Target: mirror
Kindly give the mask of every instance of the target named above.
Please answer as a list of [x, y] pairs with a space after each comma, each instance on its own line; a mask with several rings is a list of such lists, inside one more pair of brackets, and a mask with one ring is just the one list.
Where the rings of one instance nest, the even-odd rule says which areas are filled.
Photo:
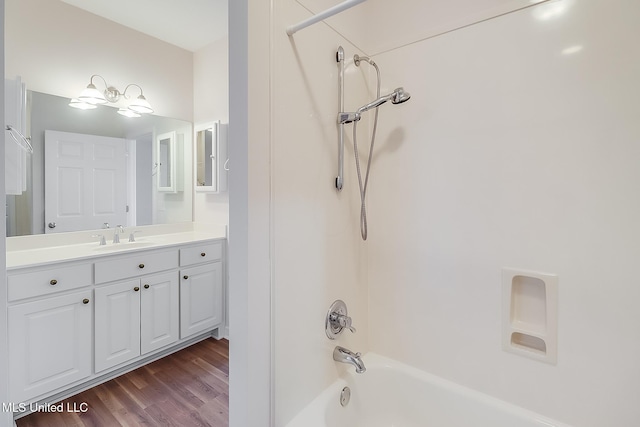
[[[176, 148], [166, 162], [158, 161], [154, 152], [159, 152], [154, 145], [154, 141], [166, 139], [166, 135], [170, 135], [173, 141], [181, 140], [182, 146], [191, 144], [193, 129], [192, 124], [185, 121], [152, 115], [133, 119], [119, 115], [116, 108], [104, 106], [88, 111], [70, 108], [68, 98], [27, 90], [27, 111], [31, 140], [34, 149], [27, 166], [27, 190], [20, 196], [7, 196], [7, 236], [34, 234], [57, 231], [45, 227], [49, 220], [45, 211], [45, 181], [44, 134], [48, 130], [128, 139], [133, 146], [121, 160], [128, 163], [127, 225], [132, 226], [192, 221], [192, 194], [179, 188], [175, 163], [181, 158], [190, 158], [176, 155]], [[162, 173], [155, 163], [164, 163], [171, 167], [168, 172]], [[159, 145], [167, 148], [162, 150], [171, 153], [171, 145], [168, 141]], [[174, 182], [174, 186], [160, 185], [165, 178]], [[180, 174], [191, 173], [179, 167]]]
[[228, 169], [227, 148], [227, 125], [216, 121], [216, 122], [195, 126], [195, 139], [196, 191], [200, 192], [219, 193], [227, 190], [227, 173]]
[[157, 156], [157, 160], [155, 166], [158, 172], [158, 191], [173, 193], [183, 191], [181, 167], [183, 162], [181, 153], [183, 152], [183, 135], [175, 132], [171, 132], [162, 134], [157, 137], [157, 146], [156, 150]]

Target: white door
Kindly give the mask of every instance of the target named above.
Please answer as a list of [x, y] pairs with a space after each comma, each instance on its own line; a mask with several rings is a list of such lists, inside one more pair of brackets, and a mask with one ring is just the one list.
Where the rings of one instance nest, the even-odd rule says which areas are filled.
[[179, 325], [179, 292], [178, 273], [174, 272], [151, 276], [142, 278], [141, 301], [141, 355], [178, 341]]
[[46, 130], [45, 138], [45, 233], [63, 232], [102, 228], [104, 223], [109, 223], [111, 227], [118, 225], [126, 225], [127, 199], [127, 176], [126, 139], [52, 131]]
[[140, 280], [136, 279], [107, 286], [96, 287], [95, 292], [95, 371], [98, 372], [125, 362], [140, 355]]
[[222, 265], [220, 261], [196, 267], [181, 270], [180, 287], [180, 337], [183, 338], [214, 328], [222, 323]]
[[60, 388], [91, 375], [92, 323], [92, 310], [91, 289], [56, 297], [52, 297], [27, 303], [13, 305], [8, 308], [9, 351], [10, 357], [10, 397], [12, 402], [25, 402], [44, 393]]

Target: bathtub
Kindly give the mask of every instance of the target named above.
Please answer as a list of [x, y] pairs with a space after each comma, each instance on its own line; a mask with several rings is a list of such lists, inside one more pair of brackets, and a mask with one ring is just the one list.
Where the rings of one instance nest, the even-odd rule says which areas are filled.
[[[352, 368], [345, 377], [338, 379], [294, 418], [286, 427], [571, 427], [566, 424], [554, 421], [513, 405], [376, 354], [368, 353], [363, 358], [368, 370], [363, 374], [356, 374]], [[343, 408], [340, 403], [340, 393], [346, 385], [352, 390], [349, 403]]]

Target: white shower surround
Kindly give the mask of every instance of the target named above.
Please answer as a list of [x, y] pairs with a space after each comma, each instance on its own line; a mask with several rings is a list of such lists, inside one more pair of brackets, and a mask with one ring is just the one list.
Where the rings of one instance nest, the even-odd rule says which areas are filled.
[[[494, 427], [566, 427], [570, 426], [454, 383], [385, 357], [369, 352], [363, 357], [368, 369], [364, 374], [356, 374], [352, 369], [332, 384], [289, 423], [287, 427], [447, 427], [489, 426]], [[342, 389], [347, 386], [351, 389], [351, 398], [348, 404], [342, 408], [339, 399]]]

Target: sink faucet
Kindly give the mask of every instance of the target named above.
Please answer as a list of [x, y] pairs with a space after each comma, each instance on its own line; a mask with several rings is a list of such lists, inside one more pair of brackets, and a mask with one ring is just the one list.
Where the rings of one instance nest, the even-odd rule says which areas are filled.
[[124, 232], [124, 227], [121, 225], [117, 225], [114, 230], [113, 244], [114, 243], [120, 243], [120, 238], [119, 233]]
[[356, 369], [356, 373], [363, 373], [367, 370], [361, 358], [361, 353], [354, 353], [349, 350], [345, 348], [340, 346], [336, 346], [333, 352], [333, 359], [338, 362], [352, 364]]

